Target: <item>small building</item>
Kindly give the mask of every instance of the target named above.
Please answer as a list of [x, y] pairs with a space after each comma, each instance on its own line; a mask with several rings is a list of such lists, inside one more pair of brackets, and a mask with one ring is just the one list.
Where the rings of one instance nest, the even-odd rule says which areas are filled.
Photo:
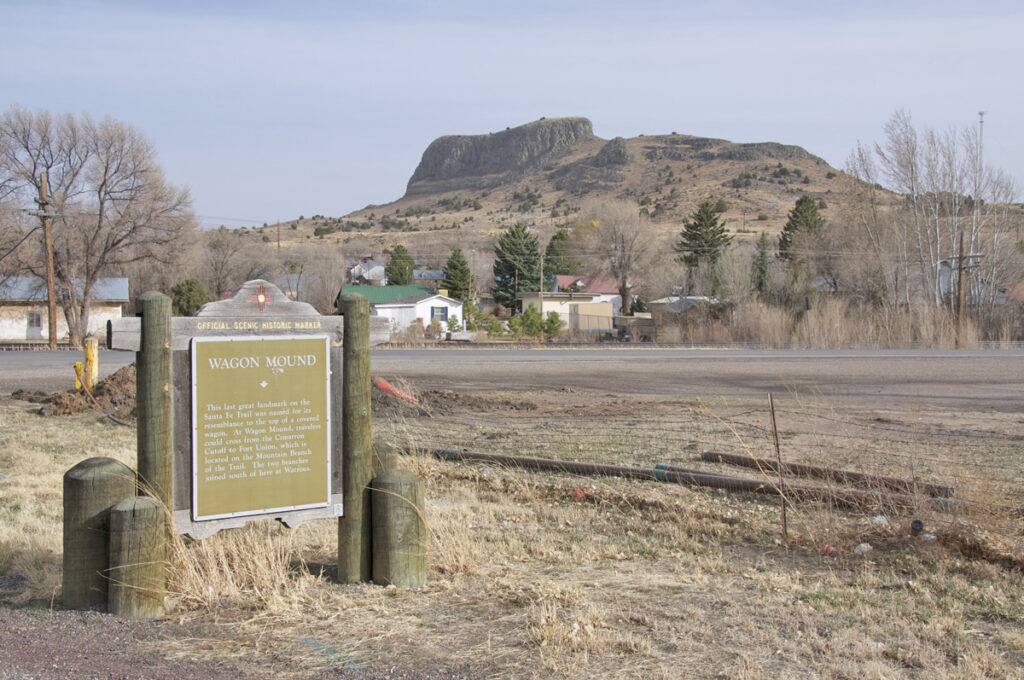
[[682, 313], [694, 307], [701, 305], [717, 305], [719, 300], [705, 296], [681, 296], [673, 295], [653, 300], [647, 303], [648, 307], [652, 313], [658, 314], [667, 313]]
[[548, 313], [557, 312], [566, 329], [574, 331], [593, 332], [610, 332], [614, 330], [613, 318], [615, 309], [612, 302], [600, 300], [600, 294], [572, 292], [544, 292], [526, 292], [517, 294], [517, 299], [521, 300], [523, 309], [534, 307], [540, 312], [542, 318], [547, 318]]
[[389, 319], [393, 333], [399, 332], [418, 322], [424, 329], [433, 319], [446, 326], [451, 318], [458, 319], [460, 324], [464, 322], [462, 302], [432, 291], [424, 286], [409, 285], [407, 286], [343, 286], [338, 296], [354, 293], [364, 295], [370, 303], [371, 314]]
[[551, 292], [565, 292], [586, 293], [594, 295], [594, 302], [610, 302], [613, 306], [613, 311], [618, 312], [621, 308], [621, 296], [614, 280], [606, 277], [593, 277], [570, 275], [555, 275]]
[[370, 261], [364, 261], [353, 265], [348, 271], [347, 279], [351, 284], [356, 285], [385, 286], [387, 282], [386, 273], [386, 264], [382, 262]]
[[439, 292], [444, 286], [444, 273], [443, 269], [413, 269], [411, 283], [429, 288], [434, 292]]
[[[0, 280], [0, 341], [40, 341], [49, 338], [46, 283], [43, 279], [35, 277], [11, 277]], [[105, 333], [107, 320], [123, 316], [123, 306], [130, 301], [128, 279], [123, 277], [99, 278], [92, 289], [87, 335], [100, 335]], [[68, 338], [69, 332], [64, 315], [58, 304], [57, 338]]]

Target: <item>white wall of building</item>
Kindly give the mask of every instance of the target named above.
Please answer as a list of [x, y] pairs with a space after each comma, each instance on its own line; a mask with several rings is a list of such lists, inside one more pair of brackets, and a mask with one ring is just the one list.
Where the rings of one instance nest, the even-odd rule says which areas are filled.
[[[20, 304], [0, 304], [0, 340], [9, 342], [30, 341], [39, 341], [48, 339], [48, 315], [46, 305]], [[121, 305], [107, 305], [97, 304], [91, 308], [87, 335], [105, 338], [107, 321], [122, 316]], [[69, 335], [68, 328], [62, 310], [58, 307], [57, 314], [58, 319], [57, 332], [58, 339], [67, 339]], [[39, 325], [34, 327], [31, 323], [33, 317], [39, 321]]]
[[420, 318], [424, 327], [429, 324], [435, 313], [444, 319], [439, 318], [442, 327], [446, 327], [448, 318], [456, 317], [463, 322], [462, 303], [457, 300], [440, 295], [436, 295], [418, 301], [405, 303], [378, 304], [373, 306], [374, 314], [390, 319], [392, 333], [402, 332]]

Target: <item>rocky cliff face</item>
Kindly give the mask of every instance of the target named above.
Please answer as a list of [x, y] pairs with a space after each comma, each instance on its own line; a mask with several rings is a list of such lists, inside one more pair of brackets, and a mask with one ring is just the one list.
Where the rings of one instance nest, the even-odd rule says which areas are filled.
[[545, 119], [496, 133], [469, 136], [455, 135], [440, 137], [429, 145], [408, 184], [406, 196], [412, 196], [466, 189], [487, 189], [514, 180], [530, 171], [535, 170], [571, 153], [574, 147], [581, 142], [593, 139], [592, 123], [587, 119], [580, 117]]

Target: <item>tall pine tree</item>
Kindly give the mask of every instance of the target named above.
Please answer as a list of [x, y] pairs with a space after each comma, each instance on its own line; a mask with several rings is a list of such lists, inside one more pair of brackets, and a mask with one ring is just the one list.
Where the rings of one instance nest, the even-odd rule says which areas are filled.
[[752, 286], [755, 292], [763, 299], [767, 299], [770, 290], [771, 272], [771, 259], [769, 249], [769, 241], [766, 233], [762, 232], [757, 244], [751, 270]]
[[[546, 248], [544, 258], [544, 270], [545, 278], [549, 281], [556, 275], [562, 274], [567, 275], [578, 275], [582, 273], [583, 267], [582, 263], [576, 256], [574, 252], [574, 246], [568, 231], [564, 228], [560, 228], [553, 235]], [[546, 282], [545, 289], [549, 289]]]
[[415, 266], [413, 259], [405, 247], [397, 244], [391, 252], [391, 257], [389, 262], [385, 268], [385, 274], [388, 285], [408, 285], [412, 279], [412, 273]]
[[540, 248], [537, 236], [529, 232], [525, 224], [520, 221], [500, 234], [495, 251], [495, 259], [492, 269], [494, 277], [494, 285], [492, 289], [495, 301], [509, 309], [515, 309], [517, 292], [539, 291]]
[[448, 296], [465, 302], [471, 298], [471, 275], [469, 266], [463, 252], [459, 246], [455, 246], [444, 267], [444, 284], [448, 291]]
[[793, 255], [792, 250], [794, 236], [798, 233], [813, 235], [821, 234], [825, 225], [825, 219], [820, 215], [817, 204], [813, 198], [807, 195], [803, 195], [796, 202], [793, 209], [789, 212], [787, 221], [778, 238], [778, 247], [779, 257], [790, 261]]
[[725, 228], [724, 223], [720, 223], [714, 205], [711, 201], [700, 202], [697, 210], [684, 223], [684, 227], [680, 234], [680, 240], [674, 245], [674, 250], [680, 254], [680, 260], [690, 267], [696, 267], [703, 261], [713, 265], [717, 263], [723, 249], [733, 240]]

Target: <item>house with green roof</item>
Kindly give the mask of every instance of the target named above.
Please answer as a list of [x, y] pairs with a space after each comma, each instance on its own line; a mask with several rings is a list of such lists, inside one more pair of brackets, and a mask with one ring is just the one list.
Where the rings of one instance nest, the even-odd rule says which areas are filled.
[[461, 324], [464, 320], [462, 302], [419, 285], [385, 286], [363, 285], [343, 285], [338, 296], [356, 293], [364, 296], [369, 300], [371, 314], [390, 319], [392, 333], [401, 332], [417, 321], [424, 328], [433, 320], [437, 320], [444, 326], [453, 318], [457, 318]]

